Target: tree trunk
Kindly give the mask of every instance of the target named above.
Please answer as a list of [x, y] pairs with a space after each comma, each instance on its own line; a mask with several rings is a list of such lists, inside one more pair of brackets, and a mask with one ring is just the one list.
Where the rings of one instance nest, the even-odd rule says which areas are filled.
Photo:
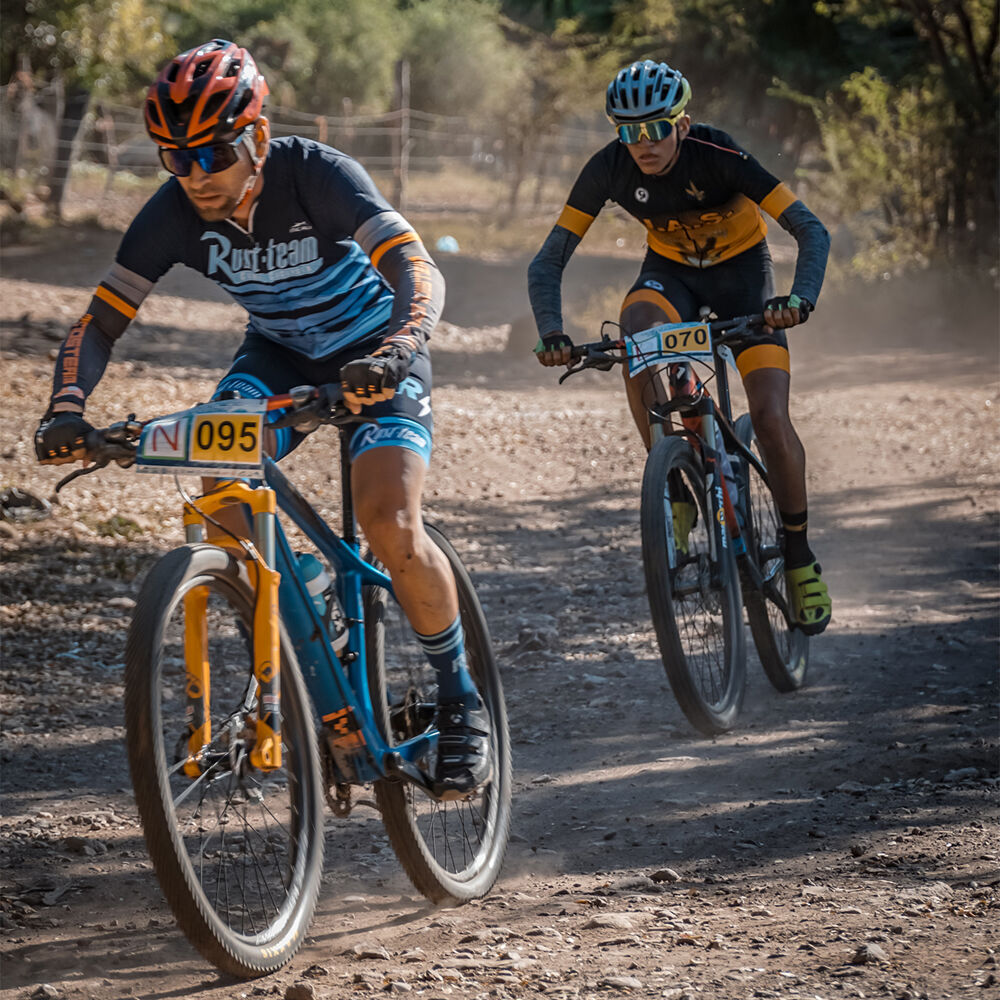
[[63, 218], [62, 203], [69, 178], [72, 162], [74, 141], [81, 128], [90, 98], [89, 92], [77, 86], [68, 88], [63, 105], [63, 112], [58, 126], [56, 146], [50, 174], [48, 206], [48, 212], [58, 220]]

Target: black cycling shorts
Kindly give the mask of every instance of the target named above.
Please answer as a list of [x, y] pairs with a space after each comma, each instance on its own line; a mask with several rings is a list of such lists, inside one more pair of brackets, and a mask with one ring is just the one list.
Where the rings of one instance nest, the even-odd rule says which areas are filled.
[[[339, 383], [341, 367], [350, 361], [370, 354], [382, 342], [370, 340], [352, 346], [327, 358], [315, 360], [254, 334], [248, 334], [238, 351], [227, 373], [218, 384], [213, 399], [233, 390], [246, 398], [257, 398], [284, 393], [297, 386]], [[432, 372], [429, 352], [425, 344], [412, 358], [409, 373], [397, 389], [392, 399], [363, 407], [362, 415], [374, 418], [375, 422], [359, 425], [352, 433], [350, 444], [350, 459], [374, 448], [394, 446], [414, 451], [429, 465], [433, 433], [431, 402]], [[290, 453], [307, 435], [290, 428], [276, 431], [275, 460]]]
[[[707, 306], [721, 319], [760, 313], [766, 300], [774, 296], [773, 263], [766, 242], [762, 240], [752, 248], [708, 268], [701, 269], [678, 263], [649, 250], [644, 258], [640, 272], [624, 301], [622, 309], [636, 302], [644, 301], [661, 306], [672, 323], [698, 320], [700, 307]], [[783, 330], [777, 330], [767, 338], [757, 338], [750, 344], [732, 343], [731, 348], [742, 377], [760, 368], [778, 368], [789, 372], [787, 341]]]

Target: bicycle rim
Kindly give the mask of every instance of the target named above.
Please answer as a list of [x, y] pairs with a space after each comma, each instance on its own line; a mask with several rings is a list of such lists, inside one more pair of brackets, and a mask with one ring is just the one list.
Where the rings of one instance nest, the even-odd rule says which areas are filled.
[[[800, 629], [790, 628], [782, 610], [767, 594], [778, 595], [787, 607], [790, 600], [784, 574], [783, 529], [779, 512], [768, 485], [757, 470], [745, 462], [739, 462], [743, 491], [744, 522], [749, 528], [748, 543], [765, 582], [763, 593], [750, 586], [744, 587], [744, 600], [754, 644], [764, 671], [773, 686], [782, 693], [794, 691], [803, 685], [808, 668], [809, 638]], [[745, 413], [737, 421], [734, 429], [738, 439], [763, 462], [749, 416]]]
[[[490, 779], [471, 799], [440, 802], [409, 781], [387, 780], [376, 781], [375, 790], [385, 826], [398, 858], [416, 888], [434, 902], [462, 902], [485, 895], [498, 877], [509, 839], [511, 779], [509, 737], [502, 688], [485, 620], [469, 578], [453, 549], [440, 532], [428, 525], [426, 530], [448, 558], [456, 579], [469, 669], [491, 714], [493, 771]], [[389, 744], [396, 744], [426, 731], [432, 724], [437, 697], [437, 679], [400, 606], [382, 590], [371, 588], [366, 591], [367, 650], [372, 700]], [[427, 769], [430, 761], [424, 760], [417, 762]]]
[[[731, 729], [742, 703], [745, 686], [745, 652], [737, 576], [731, 548], [724, 549], [714, 582], [709, 533], [710, 515], [702, 465], [689, 442], [671, 436], [656, 442], [648, 457], [643, 478], [641, 512], [643, 559], [652, 618], [664, 667], [678, 703], [693, 726], [707, 736]], [[688, 505], [694, 514], [690, 530], [684, 532], [682, 512], [674, 504]], [[682, 527], [675, 530], [675, 516]]]
[[[323, 848], [321, 791], [314, 731], [304, 688], [287, 641], [282, 642], [282, 768], [264, 773], [250, 765], [249, 753], [254, 744], [257, 690], [251, 651], [252, 594], [234, 558], [212, 546], [193, 546], [168, 554], [151, 573], [139, 597], [128, 644], [126, 671], [127, 740], [136, 798], [149, 851], [161, 886], [180, 926], [193, 945], [217, 967], [236, 976], [255, 976], [284, 966], [301, 944], [313, 913], [321, 874]], [[189, 695], [204, 688], [186, 669], [184, 642], [203, 615], [209, 674], [210, 731], [203, 749], [197, 740], [197, 768], [191, 773], [188, 715]], [[205, 608], [185, 622], [185, 596], [195, 595]]]

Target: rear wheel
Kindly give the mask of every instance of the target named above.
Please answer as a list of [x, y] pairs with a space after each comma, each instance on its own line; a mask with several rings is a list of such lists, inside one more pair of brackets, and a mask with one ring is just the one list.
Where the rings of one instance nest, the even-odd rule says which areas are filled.
[[[127, 643], [125, 682], [126, 741], [136, 801], [147, 845], [160, 885], [182, 931], [203, 956], [221, 970], [235, 976], [252, 977], [274, 971], [288, 962], [302, 944], [315, 907], [323, 861], [322, 789], [312, 712], [293, 651], [283, 634], [280, 651], [282, 767], [260, 771], [248, 759], [255, 742], [258, 689], [251, 650], [254, 594], [242, 564], [226, 551], [211, 545], [191, 545], [169, 552], [152, 569], [138, 597]], [[196, 713], [207, 699], [209, 729], [203, 730], [192, 757], [188, 710], [197, 698]], [[209, 671], [204, 683], [186, 669], [185, 640], [205, 651]]]
[[[739, 461], [738, 471], [747, 542], [764, 580], [763, 591], [751, 586], [744, 586], [744, 602], [753, 639], [762, 667], [773, 686], [782, 693], [794, 691], [804, 684], [808, 665], [809, 639], [799, 628], [790, 628], [776, 598], [788, 605], [789, 596], [784, 575], [783, 530], [781, 518], [767, 482], [758, 470], [744, 461]], [[735, 423], [735, 436], [763, 462], [749, 415], [744, 413]]]
[[[468, 668], [489, 711], [492, 729], [491, 749], [493, 764], [491, 779], [471, 798], [459, 801], [439, 801], [409, 781], [386, 779], [375, 782], [375, 792], [384, 824], [398, 858], [416, 888], [434, 902], [463, 902], [485, 895], [497, 879], [506, 851], [510, 827], [511, 767], [508, 727], [500, 674], [494, 658], [487, 624], [469, 576], [453, 548], [440, 531], [426, 524], [427, 533], [447, 557], [456, 581]], [[372, 703], [384, 737], [391, 746], [421, 734], [431, 727], [437, 700], [437, 679], [400, 606], [382, 588], [365, 588], [366, 650]]]
[[707, 736], [730, 729], [738, 715], [745, 689], [745, 641], [743, 635], [738, 576], [731, 546], [722, 550], [720, 559], [713, 565], [710, 543], [711, 514], [702, 462], [689, 443], [678, 437], [665, 437], [656, 442], [648, 455], [643, 478], [641, 508], [643, 560], [651, 613], [666, 674], [681, 709], [694, 727]]

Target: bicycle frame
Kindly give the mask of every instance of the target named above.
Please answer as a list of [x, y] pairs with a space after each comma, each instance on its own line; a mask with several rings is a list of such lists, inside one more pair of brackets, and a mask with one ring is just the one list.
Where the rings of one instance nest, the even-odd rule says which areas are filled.
[[[726, 362], [716, 345], [713, 349], [713, 365], [718, 402], [695, 376], [691, 361], [670, 364], [666, 370], [670, 400], [653, 408], [650, 420], [651, 442], [670, 434], [686, 437], [701, 454], [705, 466], [708, 495], [713, 498], [713, 529], [709, 535], [712, 582], [718, 585], [719, 555], [732, 542], [734, 553], [756, 589], [763, 589], [765, 582], [759, 568], [749, 556], [733, 497], [722, 469], [722, 457], [716, 445], [718, 432], [729, 455], [736, 455], [754, 467], [767, 483], [766, 470], [760, 460], [736, 438], [731, 425], [731, 399]], [[683, 429], [671, 430], [670, 414], [677, 413]]]
[[[425, 733], [392, 747], [385, 740], [376, 721], [368, 683], [364, 624], [363, 587], [376, 586], [392, 593], [391, 579], [361, 557], [351, 502], [347, 440], [341, 435], [343, 536], [331, 529], [270, 458], [264, 458], [265, 485], [231, 481], [185, 505], [185, 529], [187, 542], [203, 542], [207, 515], [235, 503], [247, 504], [253, 516], [252, 559], [238, 540], [215, 534], [210, 539], [246, 559], [257, 595], [254, 616], [254, 673], [259, 687], [257, 740], [250, 759], [256, 767], [267, 771], [280, 766], [280, 620], [294, 648], [315, 709], [323, 726], [338, 783], [365, 783], [382, 777], [401, 776], [430, 791], [430, 780], [415, 762], [433, 748], [437, 734]], [[338, 657], [298, 567], [298, 562], [276, 513], [278, 508], [295, 523], [335, 569], [335, 590], [348, 630], [348, 642]], [[189, 594], [191, 617], [185, 617], [185, 652], [189, 676], [188, 699], [191, 721], [186, 774], [197, 776], [197, 752], [208, 743], [209, 666], [206, 655], [204, 601], [196, 589]]]

